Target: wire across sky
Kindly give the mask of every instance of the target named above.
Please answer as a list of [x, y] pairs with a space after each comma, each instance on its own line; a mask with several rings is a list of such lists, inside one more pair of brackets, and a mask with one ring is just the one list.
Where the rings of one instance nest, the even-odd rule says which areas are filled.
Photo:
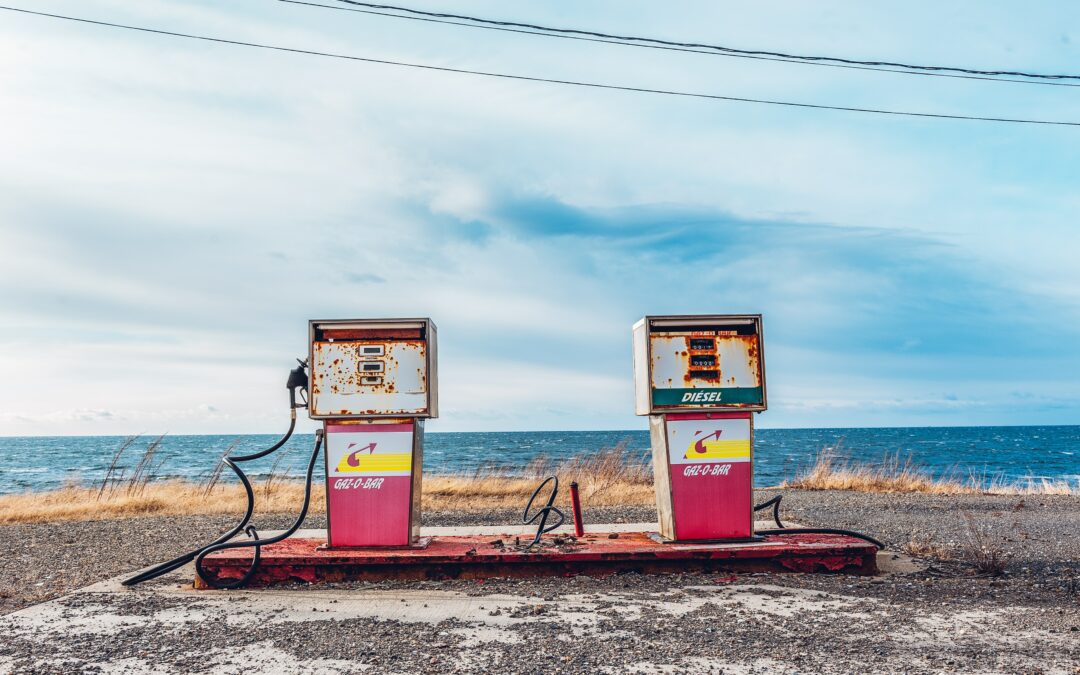
[[229, 39], [91, 19], [29, 10], [22, 8], [0, 5], [0, 10], [66, 21], [187, 39], [267, 50], [446, 73], [598, 89], [712, 100], [800, 108], [943, 120], [953, 120], [1078, 127], [1080, 122], [922, 112], [857, 107], [742, 97], [707, 93], [622, 85], [507, 73], [474, 70], [342, 54]]
[[646, 37], [617, 35], [579, 29], [551, 27], [463, 15], [425, 11], [402, 6], [370, 3], [357, 0], [335, 0], [351, 6], [331, 5], [303, 0], [278, 0], [284, 3], [419, 21], [556, 38], [604, 43], [630, 47], [656, 49], [807, 65], [875, 71], [898, 74], [980, 80], [993, 82], [1059, 86], [1080, 87], [1080, 82], [1063, 82], [1054, 80], [1080, 80], [1080, 74], [1046, 74], [1017, 71], [981, 70], [950, 66], [909, 64], [885, 61], [859, 60], [836, 57], [801, 55], [770, 51], [741, 49], [711, 44], [672, 41]]

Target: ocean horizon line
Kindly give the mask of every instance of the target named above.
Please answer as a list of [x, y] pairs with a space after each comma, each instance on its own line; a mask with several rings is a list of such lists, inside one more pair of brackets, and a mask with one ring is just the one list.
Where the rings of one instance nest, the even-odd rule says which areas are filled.
[[[789, 427], [754, 424], [755, 431], [769, 430], [786, 431], [832, 431], [855, 430], [883, 430], [962, 429], [1071, 428], [1080, 426], [1080, 422], [1074, 424], [966, 424], [858, 426]], [[217, 436], [279, 436], [284, 432], [218, 432], [178, 433], [150, 431], [134, 433], [77, 434], [0, 434], [0, 439], [31, 438], [120, 438], [150, 436], [212, 437]], [[641, 428], [631, 429], [540, 429], [518, 430], [426, 430], [424, 435], [439, 434], [527, 434], [550, 433], [630, 433], [648, 432], [647, 425]], [[314, 431], [297, 431], [293, 435], [312, 435]]]

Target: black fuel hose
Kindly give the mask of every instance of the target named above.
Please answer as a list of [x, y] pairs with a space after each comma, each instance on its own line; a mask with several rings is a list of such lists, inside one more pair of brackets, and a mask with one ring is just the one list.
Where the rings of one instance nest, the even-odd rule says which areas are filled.
[[[524, 550], [529, 550], [534, 546], [539, 543], [543, 535], [560, 527], [565, 521], [565, 515], [561, 510], [554, 506], [554, 502], [558, 493], [559, 483], [557, 476], [553, 475], [547, 478], [535, 489], [527, 503], [522, 518], [522, 524], [531, 525], [539, 518], [540, 520], [536, 534], [533, 540]], [[553, 486], [545, 506], [540, 508], [530, 517], [529, 514], [535, 500], [545, 485], [553, 481]], [[553, 511], [559, 520], [551, 526], [546, 525], [549, 516]]]
[[835, 534], [853, 537], [869, 542], [883, 551], [886, 547], [882, 542], [868, 535], [855, 531], [833, 528], [788, 528], [783, 525], [779, 516], [779, 507], [784, 495], [778, 495], [752, 508], [756, 512], [772, 506], [773, 518], [779, 529], [763, 530], [755, 530], [755, 534], [764, 535], [809, 534]]
[[[293, 524], [285, 531], [272, 537], [260, 539], [254, 527], [246, 528], [250, 539], [242, 541], [222, 541], [210, 545], [197, 552], [195, 563], [196, 572], [204, 582], [216, 589], [233, 589], [245, 586], [256, 572], [261, 556], [261, 547], [265, 545], [280, 542], [296, 532], [305, 520], [310, 502], [313, 473], [323, 440], [323, 430], [317, 430], [315, 445], [310, 458], [305, 480], [305, 493], [302, 508]], [[248, 569], [241, 578], [228, 582], [224, 582], [213, 579], [204, 572], [203, 562], [207, 555], [218, 551], [252, 546], [255, 550], [252, 561]]]
[[783, 529], [760, 530], [755, 530], [755, 534], [762, 535], [814, 534], [832, 534], [843, 535], [867, 541], [882, 550], [886, 548], [884, 543], [868, 535], [858, 532], [849, 530], [832, 528], [781, 528]]
[[[246, 493], [247, 505], [245, 514], [238, 524], [212, 542], [207, 546], [214, 546], [228, 541], [242, 531], [246, 531], [254, 510], [254, 494], [250, 481], [236, 463], [250, 461], [262, 458], [280, 449], [291, 437], [295, 429], [296, 421], [296, 412], [295, 389], [290, 389], [290, 422], [288, 430], [276, 443], [265, 449], [252, 454], [226, 457], [220, 460], [233, 471], [242, 483]], [[132, 586], [161, 576], [180, 568], [192, 561], [205, 547], [201, 547], [185, 553], [173, 559], [155, 566], [121, 582], [125, 586]]]
[[778, 528], [783, 529], [785, 528], [779, 517], [779, 507], [783, 497], [783, 495], [778, 495], [769, 500], [753, 507], [754, 512], [760, 511], [771, 506], [773, 507], [773, 518]]

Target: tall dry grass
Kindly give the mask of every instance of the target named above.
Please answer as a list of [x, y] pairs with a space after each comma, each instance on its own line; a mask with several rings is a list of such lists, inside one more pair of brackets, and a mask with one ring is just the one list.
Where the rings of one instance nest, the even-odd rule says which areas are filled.
[[[554, 473], [560, 477], [560, 491], [556, 504], [569, 509], [569, 483], [578, 481], [584, 507], [616, 505], [650, 504], [654, 501], [651, 466], [643, 455], [629, 453], [624, 444], [557, 463], [541, 457], [522, 468], [490, 467], [469, 473], [424, 476], [422, 502], [423, 510], [478, 510], [498, 508], [521, 508], [542, 479]], [[239, 484], [222, 482], [220, 470], [213, 472], [201, 483], [182, 481], [154, 481], [145, 468], [120, 481], [121, 470], [103, 481], [109, 488], [69, 486], [54, 491], [0, 496], [0, 524], [110, 519], [158, 515], [241, 514], [246, 504], [244, 489]], [[256, 508], [263, 513], [297, 512], [303, 500], [304, 482], [291, 480], [274, 465], [256, 490]], [[324, 490], [312, 490], [311, 513], [325, 512]], [[158, 447], [148, 448], [136, 466], [150, 466]]]
[[555, 505], [569, 509], [570, 482], [578, 482], [583, 507], [652, 504], [655, 499], [653, 488], [651, 463], [646, 455], [628, 452], [625, 443], [593, 453], [584, 454], [556, 463], [545, 457], [536, 458], [523, 468], [491, 466], [471, 473], [425, 476], [423, 484], [423, 508], [435, 510], [471, 510], [489, 508], [522, 508], [541, 480], [551, 475], [558, 475], [560, 490]]
[[[156, 459], [162, 438], [149, 441], [130, 475], [122, 466], [122, 456], [136, 445], [138, 438], [125, 439], [102, 482], [89, 487], [69, 485], [55, 491], [0, 496], [0, 524], [123, 518], [156, 515], [237, 514], [243, 511], [246, 497], [240, 484], [224, 481], [220, 462], [201, 483], [159, 479], [154, 475], [162, 460]], [[553, 473], [560, 478], [560, 493], [555, 504], [569, 510], [569, 484], [575, 480], [580, 486], [583, 507], [602, 506], [649, 505], [654, 503], [651, 463], [647, 454], [632, 453], [624, 444], [557, 462], [541, 456], [524, 467], [489, 466], [470, 473], [424, 475], [422, 503], [423, 510], [478, 510], [498, 508], [521, 509], [540, 481]], [[880, 464], [866, 464], [840, 458], [834, 449], [819, 452], [812, 466], [779, 487], [812, 490], [840, 490], [895, 493], [1045, 495], [1053, 494], [1080, 495], [1080, 485], [1072, 486], [1068, 482], [1031, 479], [1019, 482], [934, 476], [896, 455]], [[255, 491], [259, 512], [296, 513], [303, 499], [304, 483], [292, 479], [275, 463]], [[324, 490], [312, 490], [311, 513], [325, 512]]]
[[114, 455], [109, 467], [99, 486], [98, 495], [99, 499], [105, 495], [106, 490], [113, 488], [122, 480], [125, 469], [121, 464], [123, 457], [126, 452], [137, 440], [139, 436], [131, 436], [124, 439], [119, 446], [117, 451]]
[[1080, 484], [1075, 486], [1065, 480], [1050, 480], [1031, 477], [1018, 481], [1010, 481], [999, 475], [988, 479], [974, 474], [964, 478], [954, 475], [936, 476], [916, 465], [910, 457], [903, 459], [895, 454], [879, 464], [862, 463], [843, 458], [833, 449], [825, 449], [818, 453], [814, 462], [808, 469], [799, 472], [793, 480], [781, 482], [780, 487], [809, 490], [838, 490], [887, 493], [970, 494], [1029, 495], [1080, 495]]

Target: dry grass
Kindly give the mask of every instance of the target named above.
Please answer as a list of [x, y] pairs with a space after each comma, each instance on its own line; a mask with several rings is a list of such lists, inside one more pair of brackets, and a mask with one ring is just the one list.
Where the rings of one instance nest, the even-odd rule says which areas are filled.
[[[242, 514], [245, 502], [243, 488], [234, 482], [223, 483], [220, 462], [202, 483], [155, 480], [161, 437], [148, 442], [131, 475], [121, 465], [122, 456], [136, 444], [136, 437], [123, 441], [102, 483], [89, 487], [71, 485], [49, 492], [0, 496], [0, 524], [105, 519], [155, 515]], [[470, 473], [424, 476], [423, 510], [479, 510], [495, 508], [521, 508], [541, 480], [552, 474], [560, 476], [560, 494], [555, 504], [569, 510], [569, 483], [578, 482], [584, 507], [654, 504], [651, 464], [646, 454], [629, 453], [624, 444], [556, 463], [542, 457], [521, 468], [492, 466]], [[1044, 495], [1051, 494], [1080, 495], [1080, 488], [1063, 481], [1029, 480], [1018, 483], [935, 477], [921, 470], [911, 462], [893, 458], [878, 466], [838, 459], [834, 451], [819, 452], [814, 465], [780, 487], [814, 490], [838, 490], [897, 493]], [[298, 510], [304, 493], [302, 482], [292, 480], [275, 465], [256, 488], [257, 508], [260, 512], [294, 512]], [[312, 514], [325, 511], [324, 490], [312, 491]], [[910, 552], [942, 553], [930, 543], [912, 539]]]
[[1055, 481], [1031, 478], [1011, 483], [999, 477], [986, 481], [974, 475], [964, 479], [953, 476], [935, 476], [915, 465], [910, 458], [902, 461], [898, 456], [889, 457], [881, 464], [866, 464], [840, 458], [832, 449], [819, 452], [813, 465], [807, 470], [800, 472], [792, 481], [784, 481], [780, 487], [809, 490], [839, 490], [887, 493], [974, 494], [1031, 495], [1080, 495], [1080, 485], [1075, 486], [1064, 480]]
[[595, 506], [644, 505], [655, 502], [651, 465], [644, 456], [631, 455], [623, 444], [588, 455], [581, 455], [555, 465], [544, 457], [533, 461], [523, 469], [492, 467], [468, 474], [424, 476], [423, 508], [435, 510], [472, 510], [488, 508], [522, 508], [541, 480], [552, 474], [559, 476], [560, 490], [555, 505], [569, 509], [569, 488], [571, 482], [578, 482], [583, 508]]
[[966, 524], [965, 531], [965, 537], [961, 544], [960, 551], [960, 556], [963, 561], [971, 565], [978, 574], [990, 576], [1000, 576], [1005, 570], [1011, 556], [1004, 548], [1001, 542], [994, 537], [989, 527], [984, 523], [978, 523], [973, 515], [965, 511], [963, 515]]
[[[578, 481], [584, 506], [652, 504], [654, 500], [651, 465], [642, 457], [631, 456], [622, 445], [556, 464], [544, 459], [535, 460], [523, 469], [493, 467], [468, 474], [424, 476], [422, 508], [426, 510], [479, 510], [495, 508], [522, 508], [541, 479], [556, 473], [560, 479], [560, 492], [556, 504], [569, 510], [569, 483]], [[0, 524], [109, 519], [156, 515], [242, 514], [245, 503], [244, 489], [237, 483], [224, 484], [218, 480], [219, 473], [214, 473], [203, 483], [176, 481], [149, 481], [145, 471], [139, 471], [127, 481], [106, 479], [107, 488], [70, 486], [49, 492], [0, 496]], [[301, 505], [304, 489], [302, 482], [284, 479], [275, 466], [256, 491], [257, 509], [261, 512], [296, 512]], [[325, 511], [325, 495], [321, 488], [312, 491], [311, 513]], [[151, 458], [139, 462], [147, 467], [157, 449], [155, 445], [146, 452]]]
[[902, 550], [909, 555], [924, 558], [933, 558], [941, 560], [952, 560], [955, 556], [955, 552], [949, 547], [938, 541], [936, 533], [920, 531], [913, 531], [908, 541], [903, 544]]
[[970, 512], [962, 511], [965, 524], [959, 541], [951, 545], [944, 544], [939, 541], [935, 532], [913, 531], [909, 539], [902, 547], [903, 551], [911, 556], [964, 563], [977, 574], [987, 576], [998, 576], [1003, 574], [1012, 556], [1004, 547], [1004, 537], [994, 535], [993, 530], [987, 522], [980, 522]]

